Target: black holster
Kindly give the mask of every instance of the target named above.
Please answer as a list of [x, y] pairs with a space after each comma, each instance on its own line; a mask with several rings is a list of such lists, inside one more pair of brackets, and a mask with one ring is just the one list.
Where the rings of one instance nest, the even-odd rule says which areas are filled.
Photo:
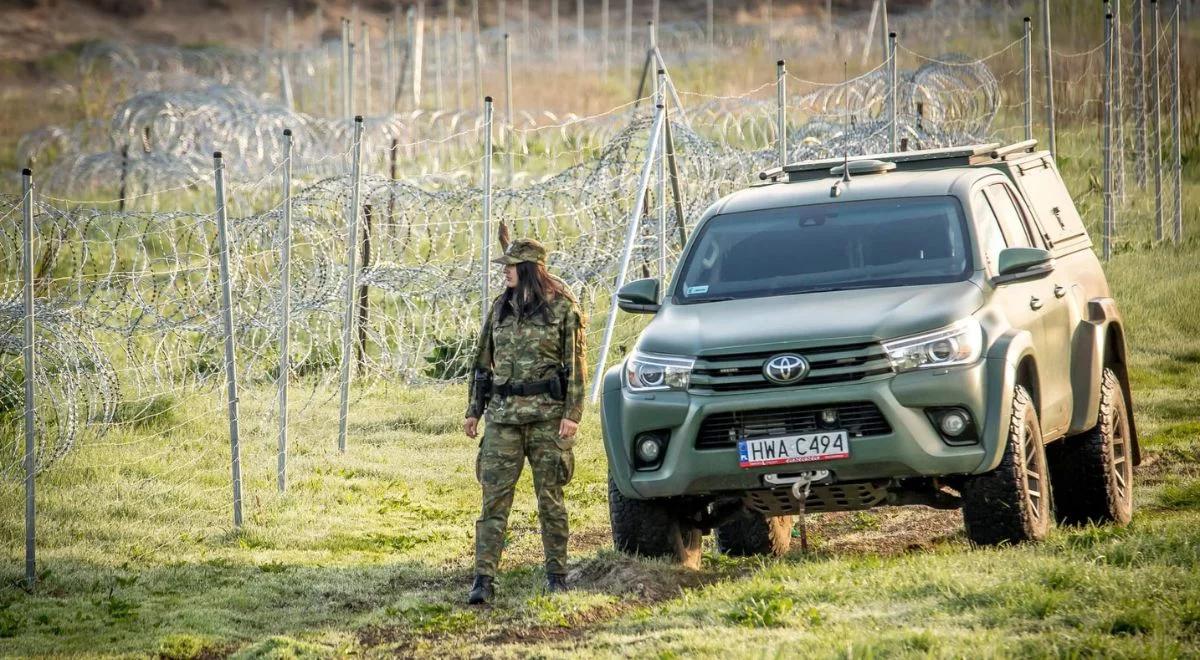
[[550, 396], [557, 401], [564, 401], [566, 398], [570, 374], [570, 368], [566, 367], [559, 367], [556, 372], [555, 377], [552, 379], [551, 386]]
[[477, 368], [474, 372], [471, 385], [472, 393], [472, 401], [477, 403], [478, 409], [481, 413], [486, 409], [492, 397], [493, 389], [493, 375], [491, 371]]

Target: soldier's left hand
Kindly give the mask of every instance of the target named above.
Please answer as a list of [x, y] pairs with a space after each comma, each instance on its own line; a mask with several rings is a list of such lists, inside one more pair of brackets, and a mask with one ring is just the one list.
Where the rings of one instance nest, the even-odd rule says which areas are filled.
[[578, 423], [565, 418], [561, 420], [559, 433], [560, 437], [567, 439], [571, 438], [576, 434], [578, 427]]

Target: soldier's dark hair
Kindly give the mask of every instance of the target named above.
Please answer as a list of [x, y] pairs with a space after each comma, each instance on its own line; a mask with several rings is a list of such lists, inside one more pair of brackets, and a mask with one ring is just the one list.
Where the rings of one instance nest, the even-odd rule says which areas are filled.
[[527, 318], [539, 313], [543, 320], [549, 322], [549, 305], [559, 296], [572, 297], [561, 281], [550, 275], [544, 264], [532, 262], [521, 262], [516, 265], [518, 280], [516, 287], [506, 289], [499, 299], [499, 308], [496, 318], [497, 323], [503, 321], [516, 308], [520, 318]]

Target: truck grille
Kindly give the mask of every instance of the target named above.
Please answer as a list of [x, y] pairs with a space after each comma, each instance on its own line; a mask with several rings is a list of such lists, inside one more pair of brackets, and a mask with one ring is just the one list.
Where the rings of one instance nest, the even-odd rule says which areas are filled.
[[696, 449], [717, 449], [735, 447], [739, 438], [774, 435], [790, 435], [820, 431], [819, 418], [823, 410], [832, 409], [837, 410], [838, 420], [834, 427], [848, 430], [850, 438], [883, 435], [893, 432], [890, 425], [877, 406], [871, 402], [849, 402], [795, 407], [726, 412], [709, 415], [702, 422], [695, 443]]
[[[799, 387], [857, 381], [866, 377], [892, 373], [891, 364], [881, 345], [876, 342], [812, 348], [792, 351], [777, 350], [773, 351], [725, 355], [701, 356], [696, 359], [690, 378], [690, 391], [700, 393], [739, 391], [785, 387]], [[810, 370], [806, 377], [792, 385], [777, 385], [767, 380], [763, 374], [763, 365], [770, 358], [783, 352], [793, 352], [803, 356], [809, 363]]]

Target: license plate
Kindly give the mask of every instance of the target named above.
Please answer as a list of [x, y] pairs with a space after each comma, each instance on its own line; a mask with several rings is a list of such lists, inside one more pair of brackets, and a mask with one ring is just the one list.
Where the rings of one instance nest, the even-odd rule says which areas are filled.
[[848, 432], [844, 430], [822, 432], [796, 435], [753, 438], [743, 438], [738, 441], [739, 459], [740, 467], [745, 468], [849, 458]]

